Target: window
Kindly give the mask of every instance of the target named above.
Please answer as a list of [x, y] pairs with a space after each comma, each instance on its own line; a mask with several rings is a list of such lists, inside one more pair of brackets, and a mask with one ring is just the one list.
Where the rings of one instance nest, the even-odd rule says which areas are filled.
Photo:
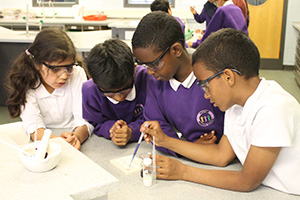
[[[124, 7], [143, 7], [147, 8], [151, 6], [149, 5], [154, 1], [152, 0], [124, 0]], [[170, 6], [171, 4], [173, 9], [175, 6], [175, 0], [169, 0]]]
[[48, 7], [53, 7], [51, 6], [58, 7], [70, 7], [74, 5], [79, 3], [78, 1], [80, 0], [32, 0], [32, 3], [33, 7], [43, 7], [41, 6]]

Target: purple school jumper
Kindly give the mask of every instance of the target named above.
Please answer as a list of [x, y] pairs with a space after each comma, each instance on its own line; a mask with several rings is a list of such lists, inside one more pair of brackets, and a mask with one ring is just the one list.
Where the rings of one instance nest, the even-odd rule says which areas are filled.
[[[208, 100], [204, 98], [204, 91], [197, 85], [197, 81], [195, 80], [192, 86], [188, 89], [180, 85], [177, 91], [174, 91], [170, 85], [169, 81], [165, 82], [156, 80], [152, 75], [148, 82], [148, 88], [146, 102], [144, 112], [144, 116], [146, 120], [154, 120], [158, 121], [164, 133], [173, 138], [179, 138], [173, 128], [179, 131], [187, 141], [193, 142], [200, 138], [204, 133], [209, 133], [215, 129], [218, 142], [223, 134], [224, 113], [219, 110], [219, 108], [213, 106]], [[177, 156], [176, 153], [168, 149], [161, 147], [156, 147], [159, 151]]]
[[198, 14], [198, 13], [194, 15], [195, 22], [196, 21], [199, 23], [204, 23], [202, 22], [206, 21], [206, 25], [208, 25], [211, 19], [206, 13], [205, 13], [204, 8], [200, 14]]
[[147, 81], [149, 77], [147, 73], [147, 69], [141, 66], [137, 66], [136, 69], [135, 78], [136, 98], [132, 101], [128, 101], [126, 100], [117, 104], [114, 104], [101, 94], [96, 84], [91, 79], [83, 83], [82, 89], [83, 105], [83, 118], [87, 120], [91, 124], [94, 126], [94, 134], [110, 139], [110, 135], [109, 131], [116, 121], [121, 119], [125, 121], [132, 130], [132, 135], [129, 141], [131, 142], [138, 141], [140, 134], [140, 125], [144, 122], [143, 113], [144, 103], [145, 105], [146, 93]]
[[208, 1], [204, 4], [204, 5], [201, 13], [199, 15], [198, 13], [194, 15], [194, 19], [199, 23], [204, 23], [202, 22], [206, 21], [206, 25], [208, 25], [210, 21], [217, 9], [217, 7], [212, 3]]
[[201, 43], [203, 41], [213, 32], [215, 32], [223, 28], [232, 28], [243, 31], [248, 35], [248, 31], [244, 16], [240, 8], [236, 6], [231, 4], [231, 5], [222, 6], [218, 8], [213, 17], [208, 25], [204, 34], [200, 41], [198, 40], [192, 44], [193, 49], [194, 48], [198, 47]]

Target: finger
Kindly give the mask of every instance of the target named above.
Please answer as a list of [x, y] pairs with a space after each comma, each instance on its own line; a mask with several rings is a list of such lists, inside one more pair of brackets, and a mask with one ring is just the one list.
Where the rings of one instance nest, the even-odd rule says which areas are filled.
[[151, 140], [152, 136], [146, 133], [145, 135], [144, 133], [144, 139], [147, 144], [149, 144]]
[[68, 143], [72, 143], [74, 139], [74, 136], [68, 135], [65, 139]]
[[120, 146], [124, 146], [128, 143], [125, 141], [119, 141], [114, 139], [113, 141], [115, 145]]
[[126, 141], [127, 143], [126, 138], [114, 138], [114, 141], [117, 143], [126, 143]]
[[127, 125], [127, 123], [123, 120], [118, 120], [117, 123], [122, 126]]
[[[168, 160], [168, 157], [158, 154], [157, 153], [155, 159], [156, 157], [156, 161], [161, 162], [165, 162], [166, 160], [167, 158]], [[151, 155], [152, 157], [152, 154]]]
[[118, 120], [115, 124], [117, 129], [123, 128], [122, 127], [127, 125], [125, 121], [121, 120]]
[[117, 129], [115, 125], [113, 126], [112, 127], [109, 131], [111, 133], [115, 132]]
[[116, 131], [116, 133], [114, 133], [114, 137], [117, 138], [126, 138], [127, 137], [127, 133], [125, 133], [122, 131]]
[[78, 139], [75, 144], [73, 146], [78, 150], [80, 150], [81, 146], [80, 141]]
[[74, 147], [75, 144], [78, 140], [76, 136], [72, 136], [72, 140], [70, 142]]
[[61, 133], [60, 137], [64, 138], [68, 138], [66, 137], [70, 136], [74, 134], [71, 132], [64, 132], [62, 133]]

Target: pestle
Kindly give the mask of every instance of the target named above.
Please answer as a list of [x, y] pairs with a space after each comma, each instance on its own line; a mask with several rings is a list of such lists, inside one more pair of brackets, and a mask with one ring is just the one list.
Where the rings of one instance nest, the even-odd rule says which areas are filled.
[[41, 141], [38, 145], [38, 147], [37, 151], [35, 155], [36, 157], [41, 159], [45, 159], [48, 148], [50, 136], [51, 136], [52, 132], [50, 129], [46, 129], [44, 132], [44, 134]]

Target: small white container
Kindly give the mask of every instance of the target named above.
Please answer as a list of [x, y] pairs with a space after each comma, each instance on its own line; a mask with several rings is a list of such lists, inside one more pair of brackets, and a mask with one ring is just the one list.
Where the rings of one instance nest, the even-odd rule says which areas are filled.
[[146, 187], [152, 186], [154, 181], [153, 180], [154, 176], [153, 171], [152, 159], [148, 158], [144, 158], [143, 161], [143, 182], [144, 186], [148, 186]]
[[36, 156], [35, 155], [37, 150], [36, 150], [39, 146], [39, 142], [32, 143], [22, 148], [25, 151], [32, 155], [30, 157], [20, 152], [19, 155], [23, 164], [25, 168], [32, 172], [45, 172], [50, 170], [57, 166], [58, 162], [60, 161], [62, 149], [60, 145], [53, 143], [50, 140], [49, 145], [46, 157], [45, 159], [42, 159]]

